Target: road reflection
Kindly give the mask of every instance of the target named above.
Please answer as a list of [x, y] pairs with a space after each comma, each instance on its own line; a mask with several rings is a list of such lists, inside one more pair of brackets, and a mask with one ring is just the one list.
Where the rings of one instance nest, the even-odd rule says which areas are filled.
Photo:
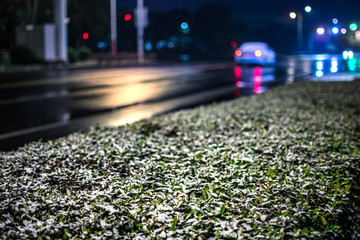
[[263, 92], [277, 83], [275, 77], [275, 67], [266, 67], [254, 66], [256, 67], [248, 66], [234, 66], [234, 76], [235, 86], [238, 88], [235, 93], [236, 97], [239, 97], [243, 95], [249, 95], [255, 93], [259, 93]]
[[350, 59], [346, 59], [341, 55], [335, 55], [337, 56], [333, 56], [330, 58], [319, 58], [315, 59], [313, 67], [315, 69], [313, 77], [314, 76], [318, 78], [321, 78], [328, 74], [340, 73], [349, 72], [359, 72], [360, 70], [360, 59], [359, 57], [355, 57]]

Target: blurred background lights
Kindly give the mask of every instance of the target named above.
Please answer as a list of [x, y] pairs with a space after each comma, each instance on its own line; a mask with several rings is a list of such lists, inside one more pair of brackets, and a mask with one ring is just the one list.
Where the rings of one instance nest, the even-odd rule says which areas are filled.
[[355, 37], [356, 41], [360, 41], [360, 31], [356, 31], [355, 33]]
[[85, 40], [89, 38], [89, 34], [86, 32], [84, 33], [83, 34], [83, 39]]
[[337, 18], [333, 18], [332, 21], [335, 25], [336, 24], [338, 23], [338, 19]]
[[170, 40], [167, 44], [167, 47], [170, 48], [174, 48], [175, 47], [175, 43], [171, 41]]
[[347, 50], [343, 51], [343, 53], [342, 54], [344, 59], [352, 59], [353, 57], [353, 51], [349, 50], [351, 51], [345, 51]]
[[357, 24], [356, 23], [352, 23], [351, 25], [350, 23], [350, 30], [355, 31], [357, 30]]
[[317, 30], [317, 34], [322, 35], [325, 33], [325, 29], [321, 27], [317, 28], [316, 32]]
[[150, 41], [146, 41], [144, 45], [145, 50], [147, 51], [151, 51], [153, 48], [152, 43]]
[[289, 15], [291, 19], [295, 19], [296, 17], [296, 13], [295, 12], [291, 12]]
[[339, 29], [337, 27], [333, 27], [332, 29], [332, 33], [336, 35], [339, 33]]
[[106, 43], [102, 41], [98, 41], [100, 42], [97, 42], [97, 47], [100, 49], [102, 49], [106, 47]]
[[125, 15], [124, 18], [125, 21], [130, 21], [132, 19], [132, 15], [128, 13], [128, 14]]
[[341, 31], [342, 34], [346, 34], [347, 30], [344, 28], [342, 28]]
[[320, 78], [321, 77], [324, 75], [323, 71], [319, 71], [321, 70], [317, 71], [316, 72], [316, 76]]
[[188, 27], [188, 23], [184, 22], [182, 23], [181, 24], [181, 28], [185, 30], [188, 29], [189, 25]]
[[331, 62], [331, 66], [330, 70], [333, 74], [334, 73], [338, 72], [338, 61], [336, 60], [332, 60]]
[[357, 64], [357, 60], [355, 58], [351, 59], [349, 57], [348, 66], [349, 70], [351, 71], [355, 71], [356, 69]]
[[319, 70], [323, 70], [323, 66], [324, 68], [323, 63], [322, 61], [318, 61], [317, 63], [316, 61], [316, 69]]
[[305, 11], [309, 13], [310, 11], [311, 13], [311, 6], [306, 6], [305, 9]]

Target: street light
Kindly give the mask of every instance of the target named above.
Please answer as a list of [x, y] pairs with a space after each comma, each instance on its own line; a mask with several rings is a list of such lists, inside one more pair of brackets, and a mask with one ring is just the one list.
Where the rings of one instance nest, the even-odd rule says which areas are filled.
[[322, 35], [325, 33], [325, 29], [321, 27], [320, 27], [318, 28], [317, 29], [317, 34]]
[[[291, 12], [289, 15], [291, 19], [296, 19], [297, 17], [297, 38], [298, 48], [299, 52], [302, 48], [303, 34], [303, 17], [302, 12], [294, 13], [296, 12]], [[308, 13], [312, 11], [311, 6], [307, 6], [303, 9]]]
[[291, 19], [295, 19], [296, 17], [296, 13], [295, 12], [291, 12], [289, 15]]
[[339, 29], [337, 27], [333, 27], [332, 29], [332, 33], [335, 35], [337, 35], [339, 33]]

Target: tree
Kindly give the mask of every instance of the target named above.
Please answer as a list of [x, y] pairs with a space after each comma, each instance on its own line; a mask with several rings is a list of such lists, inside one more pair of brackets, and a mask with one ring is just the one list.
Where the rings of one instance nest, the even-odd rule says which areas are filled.
[[105, 41], [108, 36], [109, 38], [110, 30], [110, 10], [104, 1], [94, 0], [68, 0], [68, 17], [70, 18], [70, 22], [68, 25], [68, 41], [70, 46], [77, 47], [84, 46], [83, 37], [82, 39], [83, 33], [87, 32], [89, 35], [89, 39], [85, 40], [91, 45], [95, 46], [97, 41]]
[[15, 31], [16, 27], [20, 26], [24, 26], [28, 24], [36, 24], [48, 22], [52, 21], [53, 12], [52, 10], [51, 1], [45, 0], [0, 0], [0, 44], [1, 48], [12, 48], [14, 45], [15, 35]]
[[196, 11], [193, 18], [193, 30], [192, 32], [197, 41], [199, 42], [202, 47], [202, 52], [210, 57], [228, 57], [232, 56], [232, 50], [230, 42], [237, 39], [234, 38], [239, 35], [237, 29], [236, 25], [234, 21], [232, 11], [228, 7], [218, 3], [209, 3], [199, 7]]

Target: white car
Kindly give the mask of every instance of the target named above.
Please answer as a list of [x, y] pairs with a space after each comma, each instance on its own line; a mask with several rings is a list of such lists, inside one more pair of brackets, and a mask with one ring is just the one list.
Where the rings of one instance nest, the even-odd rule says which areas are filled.
[[276, 56], [275, 52], [268, 44], [261, 42], [244, 42], [239, 48], [235, 50], [234, 55], [234, 57], [235, 63], [240, 64], [246, 64], [267, 65], [274, 65], [276, 62]]

